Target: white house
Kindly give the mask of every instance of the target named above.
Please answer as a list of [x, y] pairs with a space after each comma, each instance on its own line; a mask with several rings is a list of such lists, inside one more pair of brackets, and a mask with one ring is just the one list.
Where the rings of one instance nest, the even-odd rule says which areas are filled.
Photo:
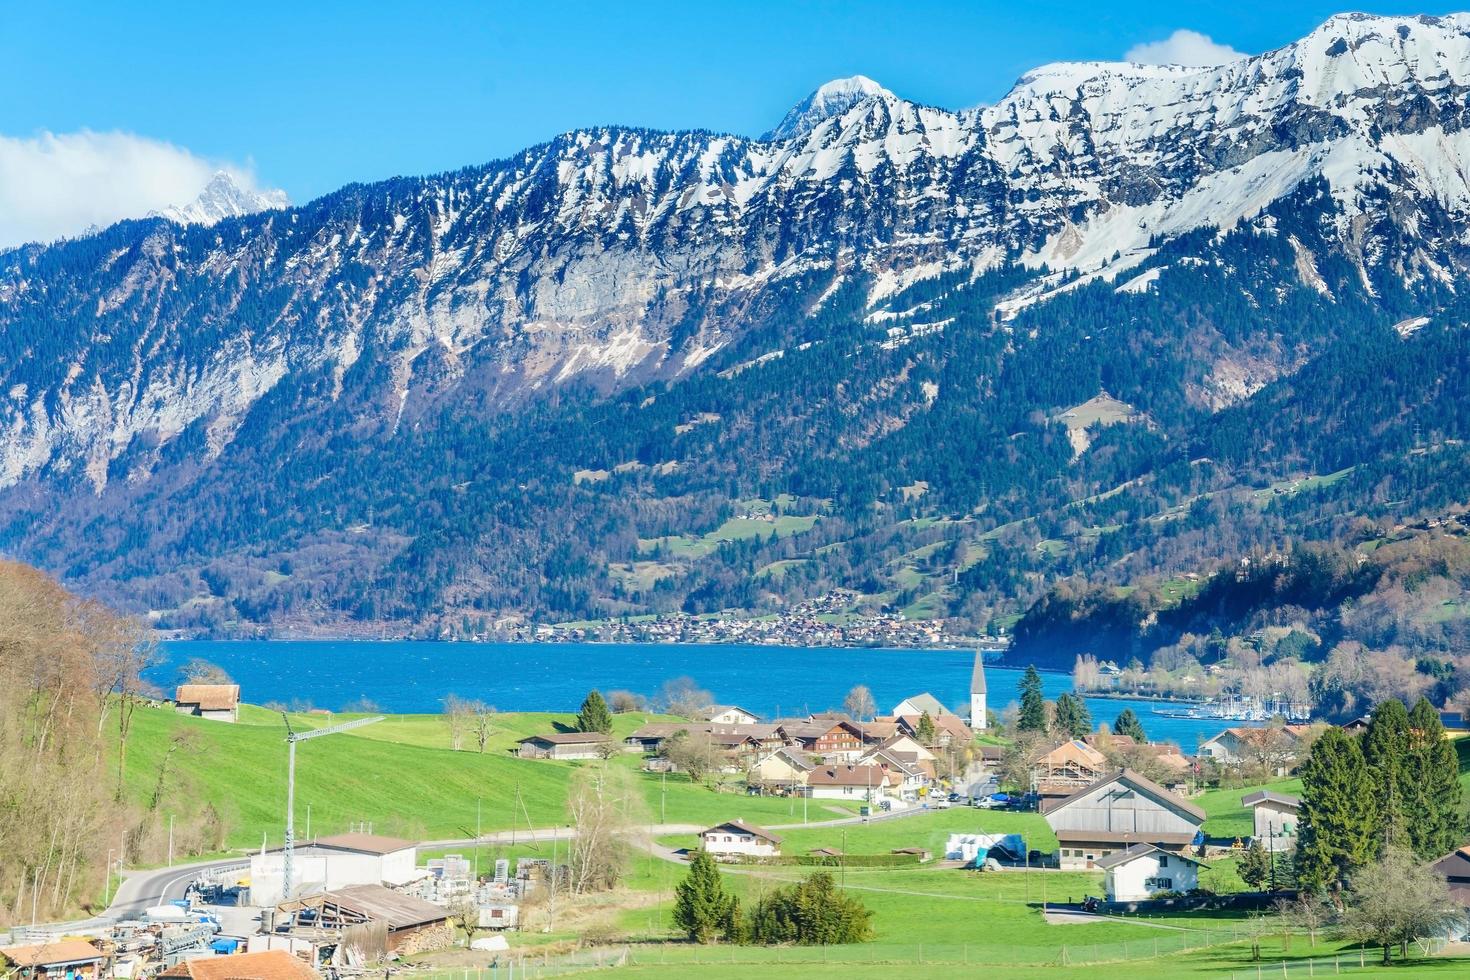
[[1207, 815], [1204, 811], [1137, 773], [1126, 768], [1064, 798], [1042, 803], [1043, 813], [1059, 841], [1059, 867], [1064, 870], [1082, 870], [1096, 868], [1101, 859], [1136, 844], [1153, 844], [1181, 854], [1192, 844]]
[[1189, 892], [1197, 888], [1199, 871], [1204, 865], [1196, 859], [1150, 844], [1135, 844], [1124, 850], [1115, 852], [1097, 861], [1096, 866], [1105, 870], [1104, 887], [1106, 900], [1123, 902], [1144, 900], [1160, 892]]
[[933, 720], [942, 714], [950, 713], [931, 693], [925, 692], [905, 699], [897, 704], [890, 714], [895, 717], [907, 715], [920, 716], [927, 712]]
[[781, 838], [764, 829], [737, 819], [708, 828], [701, 833], [701, 847], [715, 858], [750, 856], [763, 857], [779, 855]]
[[[411, 841], [363, 833], [348, 833], [325, 838], [295, 847], [293, 858], [293, 897], [358, 885], [401, 885], [423, 876], [416, 866], [416, 845]], [[280, 849], [251, 856], [250, 903], [260, 906], [276, 905], [285, 900], [283, 893], [284, 857]]]
[[1253, 810], [1254, 836], [1266, 850], [1280, 852], [1292, 850], [1295, 845], [1301, 805], [1300, 799], [1292, 795], [1268, 790], [1262, 790], [1242, 797], [1242, 805]]
[[716, 724], [735, 725], [748, 725], [757, 723], [758, 718], [754, 713], [733, 705], [712, 705], [696, 714], [696, 719]]

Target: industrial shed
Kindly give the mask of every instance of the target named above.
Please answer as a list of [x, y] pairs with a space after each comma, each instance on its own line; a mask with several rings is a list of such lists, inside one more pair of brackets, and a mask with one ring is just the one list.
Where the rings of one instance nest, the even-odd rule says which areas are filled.
[[367, 936], [372, 931], [362, 927], [375, 927], [386, 932], [385, 953], [410, 954], [444, 948], [452, 943], [454, 935], [446, 909], [412, 896], [404, 895], [378, 885], [360, 885], [327, 892], [281, 904], [276, 911], [290, 917], [295, 927], [343, 933], [344, 940], [349, 939], [348, 933], [356, 930]]

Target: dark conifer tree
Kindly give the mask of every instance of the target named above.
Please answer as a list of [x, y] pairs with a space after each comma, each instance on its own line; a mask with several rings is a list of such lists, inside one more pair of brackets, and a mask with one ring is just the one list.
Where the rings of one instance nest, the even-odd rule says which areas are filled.
[[1114, 721], [1111, 727], [1113, 734], [1130, 736], [1137, 744], [1145, 744], [1148, 740], [1140, 720], [1131, 708], [1125, 708]]
[[1423, 860], [1437, 859], [1455, 848], [1461, 841], [1461, 792], [1457, 754], [1452, 743], [1448, 740], [1438, 712], [1427, 699], [1421, 698], [1408, 715], [1409, 739], [1407, 756], [1403, 766], [1407, 813], [1413, 816], [1407, 823], [1409, 847]]
[[1041, 678], [1034, 665], [1027, 667], [1020, 685], [1020, 713], [1018, 721], [1018, 729], [1025, 731], [1044, 731], [1046, 727], [1046, 713]]
[[1296, 857], [1298, 879], [1303, 888], [1314, 891], [1326, 888], [1337, 889], [1350, 872], [1373, 858], [1380, 829], [1373, 780], [1364, 762], [1358, 741], [1337, 728], [1329, 728], [1315, 743], [1300, 773], [1303, 784], [1301, 817]]

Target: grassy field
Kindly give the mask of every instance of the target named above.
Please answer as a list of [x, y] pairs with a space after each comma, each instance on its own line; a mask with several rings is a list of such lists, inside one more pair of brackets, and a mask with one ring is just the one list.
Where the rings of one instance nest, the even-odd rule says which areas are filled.
[[[948, 976], [997, 969], [1018, 976], [1095, 976], [1099, 967], [1062, 965], [1123, 961], [1134, 978], [1255, 975], [1247, 948], [1233, 941], [1244, 917], [1220, 914], [1057, 924], [1046, 921], [1040, 905], [1101, 893], [1103, 876], [1096, 872], [1019, 871], [976, 872], [938, 865], [892, 869], [839, 869], [840, 883], [873, 909], [875, 942], [831, 949], [697, 948], [677, 941], [670, 920], [674, 889], [685, 868], [640, 852], [624, 885], [615, 892], [571, 901], [545, 914], [545, 925], [511, 935], [513, 949], [568, 949], [595, 925], [633, 951], [620, 975], [658, 977], [751, 974], [863, 977], [890, 976], [895, 965], [931, 964]], [[487, 752], [452, 750], [442, 716], [391, 716], [376, 725], [303, 744], [298, 751], [298, 829], [310, 804], [315, 834], [339, 832], [353, 822], [370, 822], [375, 831], [423, 840], [473, 836], [478, 799], [482, 831], [562, 826], [569, 778], [582, 763], [517, 759], [509, 753], [517, 738], [571, 721], [562, 714], [499, 715]], [[145, 803], [162, 772], [174, 795], [216, 805], [230, 821], [230, 843], [244, 849], [279, 843], [284, 803], [285, 727], [277, 714], [246, 706], [236, 726], [180, 716], [166, 709], [139, 709], [129, 750], [129, 793]], [[915, 845], [940, 857], [949, 834], [960, 832], [1021, 833], [1033, 849], [1050, 850], [1056, 842], [1041, 816], [954, 808], [869, 824], [781, 829], [786, 854], [833, 846], [852, 854], [875, 854]], [[678, 777], [642, 773], [635, 755], [615, 759], [639, 780], [649, 822], [708, 824], [735, 817], [770, 826], [802, 822], [801, 802], [713, 790]], [[749, 905], [765, 890], [805, 876], [810, 870], [780, 866], [725, 869], [728, 885]], [[550, 857], [561, 844], [520, 842], [426, 850], [422, 858], [458, 852], [488, 871], [496, 858]], [[1240, 790], [1219, 790], [1202, 797], [1213, 833], [1226, 834], [1241, 821]], [[851, 813], [852, 805], [810, 800], [806, 809], [812, 822]], [[1289, 955], [1281, 953], [1279, 939], [1267, 938], [1268, 963], [1308, 954], [1300, 938]], [[291, 721], [302, 728], [338, 722], [349, 716], [297, 715]], [[618, 736], [657, 716], [626, 715], [616, 718]], [[1233, 861], [1214, 861], [1234, 884]], [[688, 847], [693, 837], [671, 837], [664, 843]], [[1466, 967], [1462, 960], [1442, 970], [1447, 977]], [[1326, 942], [1313, 953], [1327, 955], [1338, 947]]]
[[[356, 823], [371, 823], [375, 831], [415, 839], [448, 839], [474, 836], [478, 800], [480, 827], [484, 832], [563, 825], [569, 777], [585, 763], [519, 759], [510, 753], [519, 738], [571, 725], [570, 714], [527, 713], [496, 715], [495, 730], [482, 755], [467, 734], [461, 751], [452, 751], [447, 724], [439, 715], [391, 715], [374, 725], [301, 744], [297, 753], [297, 821], [301, 833], [309, 804], [314, 834], [337, 833]], [[128, 790], [133, 800], [146, 805], [163, 771], [166, 785], [199, 807], [211, 802], [227, 819], [231, 847], [259, 848], [262, 838], [277, 844], [283, 832], [286, 760], [285, 729], [280, 714], [243, 705], [239, 724], [231, 725], [178, 715], [167, 709], [138, 709], [128, 749]], [[748, 797], [731, 782], [712, 790], [677, 774], [665, 777], [642, 772], [638, 755], [622, 754], [614, 760], [635, 775], [650, 819], [662, 823], [714, 823], [738, 816], [765, 823], [802, 822], [801, 807], [786, 799]], [[855, 813], [855, 805], [813, 800], [809, 808], [810, 820], [826, 820]], [[290, 720], [298, 730], [338, 723], [361, 715], [296, 714]], [[664, 715], [630, 714], [615, 716], [615, 737], [621, 738], [649, 720], [667, 719]]]

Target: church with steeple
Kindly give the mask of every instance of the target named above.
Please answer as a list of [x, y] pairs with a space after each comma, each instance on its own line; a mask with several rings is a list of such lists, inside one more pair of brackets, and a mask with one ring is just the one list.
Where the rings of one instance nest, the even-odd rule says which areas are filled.
[[977, 732], [987, 728], [986, 705], [986, 682], [983, 659], [984, 655], [982, 650], [976, 650], [970, 689], [970, 728]]

